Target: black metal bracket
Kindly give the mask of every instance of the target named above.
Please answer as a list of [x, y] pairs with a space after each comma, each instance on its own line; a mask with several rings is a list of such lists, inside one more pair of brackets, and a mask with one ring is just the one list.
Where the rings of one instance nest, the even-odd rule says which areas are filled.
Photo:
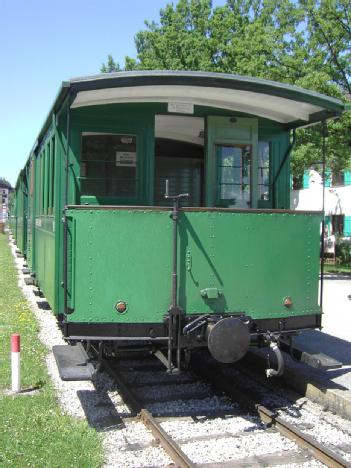
[[210, 314], [206, 314], [198, 317], [193, 320], [185, 326], [184, 325], [183, 331], [183, 335], [187, 336], [194, 332], [198, 329], [205, 325], [207, 325], [208, 321], [207, 319], [210, 317]]
[[[175, 372], [176, 368], [179, 372], [181, 365], [181, 331], [182, 323], [181, 316], [183, 311], [178, 306], [178, 287], [177, 264], [177, 227], [179, 216], [179, 199], [189, 197], [189, 194], [184, 193], [176, 195], [169, 195], [169, 181], [166, 179], [165, 194], [165, 198], [173, 200], [173, 209], [172, 213], [173, 227], [173, 239], [172, 254], [173, 258], [172, 273], [172, 284], [171, 288], [172, 294], [172, 300], [171, 305], [168, 311], [168, 325], [169, 329], [168, 342], [168, 372]], [[175, 368], [172, 363], [172, 352], [175, 341], [177, 348], [177, 367]]]

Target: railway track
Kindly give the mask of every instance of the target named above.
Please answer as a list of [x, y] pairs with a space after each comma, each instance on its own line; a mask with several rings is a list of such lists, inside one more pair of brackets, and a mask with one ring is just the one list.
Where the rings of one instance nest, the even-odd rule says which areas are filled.
[[125, 380], [122, 378], [121, 374], [106, 361], [103, 362], [104, 367], [117, 384], [124, 400], [130, 407], [133, 413], [138, 414], [139, 418], [152, 433], [157, 441], [169, 455], [176, 465], [183, 468], [189, 468], [195, 466], [174, 440], [165, 432], [161, 426], [148, 410], [144, 408], [142, 402], [137, 397]]
[[295, 425], [278, 416], [277, 412], [271, 410], [256, 401], [247, 393], [235, 386], [233, 380], [228, 379], [227, 375], [218, 372], [218, 365], [214, 369], [197, 359], [195, 364], [197, 373], [202, 377], [211, 381], [213, 386], [219, 391], [225, 392], [228, 396], [250, 410], [255, 410], [263, 423], [274, 427], [284, 436], [294, 441], [301, 449], [306, 449], [318, 460], [327, 466], [338, 467], [351, 467], [351, 463], [346, 460], [334, 451], [324, 446], [312, 437], [302, 431]]
[[[328, 467], [351, 467], [350, 463], [337, 453], [324, 446], [290, 422], [286, 421], [275, 412], [256, 401], [246, 392], [239, 389], [220, 369], [198, 358], [192, 361], [192, 370], [178, 375], [167, 375], [157, 361], [143, 358], [134, 360], [120, 359], [118, 366], [114, 361], [104, 360], [103, 366], [115, 383], [124, 402], [129, 406], [132, 416], [136, 416], [152, 432], [157, 444], [161, 445], [177, 467], [201, 467], [208, 468], [238, 466], [302, 465], [311, 463], [315, 466], [315, 458]], [[269, 438], [272, 446], [277, 444], [278, 451], [268, 449], [266, 454], [262, 448]], [[228, 457], [222, 455], [218, 461], [211, 448], [228, 452]], [[239, 455], [232, 458], [231, 453]]]

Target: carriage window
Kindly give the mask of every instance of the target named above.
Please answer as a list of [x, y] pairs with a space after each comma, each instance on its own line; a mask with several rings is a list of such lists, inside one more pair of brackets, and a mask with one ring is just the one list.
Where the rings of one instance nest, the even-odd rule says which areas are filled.
[[258, 145], [258, 196], [259, 200], [269, 200], [269, 193], [270, 185], [269, 181], [270, 169], [270, 144], [264, 141], [260, 141]]
[[249, 208], [251, 204], [251, 167], [252, 145], [233, 144], [231, 145], [216, 145], [218, 166], [218, 205], [236, 208]]
[[51, 141], [51, 191], [51, 197], [50, 195], [51, 203], [51, 214], [53, 214], [55, 203], [55, 137], [53, 137]]
[[85, 133], [82, 134], [82, 152], [80, 169], [81, 191], [81, 195], [93, 195], [97, 197], [109, 197], [130, 198], [136, 196], [137, 153], [136, 146], [136, 136], [132, 135]]

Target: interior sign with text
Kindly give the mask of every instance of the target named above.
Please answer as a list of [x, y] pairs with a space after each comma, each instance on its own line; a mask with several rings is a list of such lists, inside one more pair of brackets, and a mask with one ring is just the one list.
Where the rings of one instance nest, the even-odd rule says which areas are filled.
[[174, 113], [193, 114], [194, 112], [194, 106], [192, 103], [182, 102], [168, 102], [168, 112]]
[[118, 152], [120, 151], [116, 152], [116, 166], [135, 167], [136, 165], [136, 152]]

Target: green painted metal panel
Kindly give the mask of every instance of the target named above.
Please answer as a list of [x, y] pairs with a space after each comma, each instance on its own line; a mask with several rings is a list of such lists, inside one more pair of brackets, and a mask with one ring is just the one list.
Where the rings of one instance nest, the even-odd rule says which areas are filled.
[[45, 296], [50, 304], [54, 304], [55, 297], [55, 224], [52, 216], [40, 216], [35, 219], [35, 236], [36, 276], [40, 286], [40, 289], [44, 292]]
[[27, 201], [28, 192], [26, 172], [26, 168], [21, 172], [16, 188], [16, 243], [18, 248], [22, 254], [26, 255], [27, 251], [27, 227], [28, 205], [28, 199]]
[[27, 205], [27, 253], [26, 257], [29, 268], [33, 271], [33, 235], [34, 213], [33, 207], [34, 201], [33, 191], [34, 183], [34, 162], [32, 156], [28, 162], [27, 169], [28, 190]]
[[[283, 317], [293, 315], [318, 314], [319, 229], [321, 218], [315, 214], [263, 212], [186, 211], [181, 214], [179, 226], [179, 303], [187, 314], [244, 312], [255, 318]], [[169, 211], [133, 209], [70, 209], [68, 213], [70, 218], [69, 229], [70, 237], [69, 293], [74, 312], [68, 316], [68, 320], [74, 322], [160, 322], [170, 306], [171, 294], [172, 225]], [[125, 314], [118, 314], [114, 308], [116, 301], [127, 301], [128, 309]], [[205, 290], [218, 290], [218, 297], [209, 298], [200, 293]], [[288, 309], [282, 305], [285, 296], [291, 296], [294, 306]]]

